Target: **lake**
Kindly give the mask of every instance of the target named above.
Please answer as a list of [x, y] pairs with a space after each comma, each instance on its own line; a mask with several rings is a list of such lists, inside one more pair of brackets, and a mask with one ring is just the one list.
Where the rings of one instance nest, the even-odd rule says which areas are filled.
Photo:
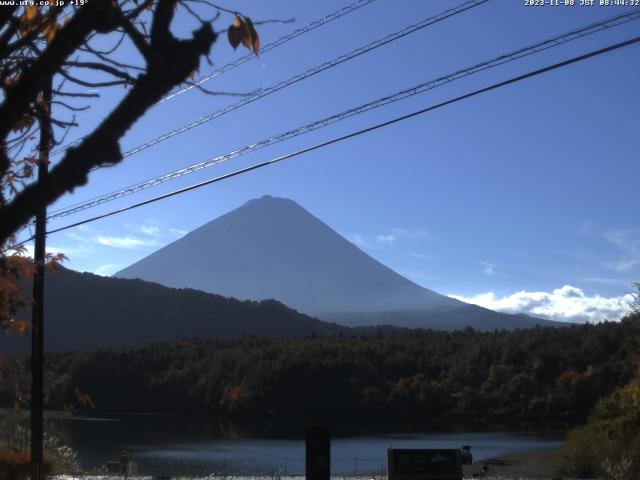
[[[223, 475], [243, 475], [298, 474], [304, 472], [305, 443], [304, 438], [305, 422], [293, 420], [258, 420], [239, 423], [200, 416], [158, 415], [83, 416], [65, 417], [56, 413], [47, 413], [48, 430], [53, 431], [78, 452], [81, 467], [92, 470], [110, 461], [118, 461], [121, 449], [127, 449], [130, 461], [134, 462], [136, 473], [142, 474]], [[347, 475], [373, 473], [386, 468], [387, 448], [459, 448], [463, 445], [470, 445], [475, 459], [494, 457], [508, 452], [560, 446], [564, 432], [555, 430], [507, 429], [503, 428], [481, 429], [450, 427], [446, 429], [424, 428], [406, 421], [381, 423], [377, 424], [337, 421], [322, 421], [332, 428], [331, 461], [333, 475]]]

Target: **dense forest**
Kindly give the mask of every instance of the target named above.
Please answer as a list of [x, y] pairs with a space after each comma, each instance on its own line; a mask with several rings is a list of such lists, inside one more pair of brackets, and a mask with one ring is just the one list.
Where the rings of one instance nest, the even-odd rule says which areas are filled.
[[[412, 416], [426, 420], [452, 418], [482, 420], [583, 422], [597, 400], [629, 382], [635, 374], [638, 330], [637, 315], [618, 322], [555, 328], [539, 327], [527, 330], [480, 332], [471, 329], [449, 332], [427, 330], [381, 331], [354, 337], [334, 337], [311, 336], [283, 339], [248, 337], [234, 340], [192, 339], [168, 343], [155, 343], [137, 348], [116, 348], [49, 354], [45, 357], [47, 408], [58, 409], [72, 405], [77, 409], [91, 408], [77, 400], [85, 394], [90, 396], [97, 411], [202, 412], [232, 416], [259, 415], [331, 415]], [[4, 377], [0, 385], [0, 402], [9, 407], [16, 399], [16, 378], [26, 367], [21, 359], [4, 364]]]
[[[186, 337], [237, 338], [246, 333], [262, 336], [284, 337], [309, 335], [314, 332], [318, 335], [331, 335], [350, 330], [346, 327], [321, 321], [298, 312], [274, 300], [242, 301], [191, 289], [174, 289], [146, 281], [112, 278], [60, 268], [56, 273], [48, 275], [45, 296], [47, 323], [45, 346], [46, 351], [83, 350], [91, 348], [122, 346], [139, 346], [147, 343], [176, 340]], [[30, 339], [14, 335], [0, 335], [0, 353], [26, 352], [31, 348]], [[22, 311], [22, 319], [30, 319], [30, 310]]]
[[560, 475], [575, 478], [600, 478], [633, 479], [640, 478], [640, 356], [640, 337], [637, 333], [640, 329], [640, 284], [636, 283], [636, 291], [633, 296], [632, 312], [622, 321], [628, 325], [635, 326], [635, 330], [632, 328], [630, 341], [636, 352], [634, 358], [635, 370], [630, 381], [597, 400], [585, 424], [570, 431], [562, 448], [555, 452], [553, 462], [555, 471]]
[[597, 478], [636, 479], [640, 478], [640, 378], [636, 378], [626, 385], [617, 389], [611, 394], [598, 400], [586, 424], [570, 432], [563, 447], [555, 453], [554, 460], [555, 470], [560, 474], [575, 478]]

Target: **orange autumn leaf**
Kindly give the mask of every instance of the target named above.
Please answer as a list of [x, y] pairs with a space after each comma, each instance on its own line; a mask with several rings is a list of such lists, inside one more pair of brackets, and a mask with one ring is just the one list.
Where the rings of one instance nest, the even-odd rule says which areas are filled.
[[37, 18], [39, 14], [38, 7], [34, 5], [29, 5], [25, 6], [25, 12], [23, 16], [24, 20], [31, 21]]
[[29, 333], [30, 327], [29, 322], [25, 321], [18, 321], [12, 318], [7, 321], [3, 322], [2, 329], [5, 334], [9, 334], [13, 329], [21, 336], [25, 336]]
[[246, 25], [246, 29], [248, 33], [243, 39], [243, 45], [250, 50], [251, 50], [257, 55], [259, 54], [260, 42], [259, 36], [253, 25], [252, 20], [248, 17], [244, 17]]
[[21, 36], [26, 36], [38, 26], [40, 15], [39, 11], [37, 6], [33, 5], [26, 5], [25, 10], [23, 14], [19, 19], [20, 23], [19, 30]]
[[195, 80], [196, 75], [198, 72], [200, 67], [200, 63], [198, 61], [198, 64], [194, 70], [189, 74], [189, 77], [192, 81]]
[[23, 114], [21, 118], [15, 123], [12, 130], [15, 132], [19, 132], [27, 129], [31, 127], [35, 120], [33, 116], [27, 114]]
[[55, 36], [61, 28], [59, 24], [54, 21], [50, 21], [45, 27], [42, 32], [42, 35], [46, 38], [49, 43], [53, 40]]
[[36, 103], [41, 110], [44, 115], [48, 115], [49, 111], [49, 106], [42, 95], [39, 95], [36, 99]]
[[20, 74], [18, 74], [14, 76], [9, 78], [4, 78], [2, 84], [2, 88], [5, 90], [11, 89], [12, 87], [16, 85], [20, 78]]
[[259, 36], [250, 18], [245, 16], [236, 15], [233, 23], [228, 29], [228, 39], [231, 46], [235, 49], [241, 44], [257, 55], [259, 54], [260, 42]]
[[16, 321], [14, 327], [20, 336], [25, 336], [29, 333], [30, 327], [29, 323], [25, 321]]
[[95, 405], [89, 395], [84, 393], [80, 391], [80, 389], [76, 387], [75, 390], [75, 394], [77, 399], [79, 403], [83, 405], [88, 406], [95, 409]]

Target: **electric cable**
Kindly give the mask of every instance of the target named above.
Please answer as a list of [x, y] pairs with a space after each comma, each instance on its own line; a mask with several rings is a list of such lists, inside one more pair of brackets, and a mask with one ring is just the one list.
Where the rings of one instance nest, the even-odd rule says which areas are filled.
[[226, 161], [327, 126], [350, 117], [408, 98], [478, 72], [489, 69], [562, 44], [632, 20], [640, 19], [640, 9], [610, 18], [534, 44], [437, 78], [336, 114], [259, 141], [232, 151], [142, 182], [53, 211], [49, 216], [49, 220], [73, 214], [123, 197], [199, 170], [222, 163]]
[[[344, 63], [408, 35], [489, 1], [490, 0], [469, 0], [457, 6], [425, 19], [349, 52], [305, 71], [249, 96], [223, 108], [210, 113], [152, 139], [146, 142], [128, 150], [122, 154], [123, 158], [133, 155], [174, 136], [181, 134], [221, 116], [251, 103], [315, 75]], [[96, 170], [102, 167], [95, 167], [92, 171]]]
[[[376, 1], [377, 0], [357, 0], [349, 5], [315, 20], [304, 26], [293, 31], [262, 47], [260, 53], [263, 54], [317, 28], [325, 25]], [[172, 93], [159, 100], [156, 105], [172, 99], [198, 86], [239, 66], [256, 57], [251, 53], [243, 56], [227, 64], [207, 75], [202, 77], [195, 82]], [[86, 135], [56, 149], [51, 152], [52, 157], [83, 141]]]
[[[374, 125], [342, 136], [338, 137], [247, 167], [210, 179], [134, 204], [61, 227], [48, 231], [49, 235], [127, 211], [208, 185], [277, 163], [337, 143], [386, 127], [423, 114], [511, 84], [597, 56], [640, 42], [640, 36], [627, 40], [529, 72], [488, 86], [454, 98]], [[19, 244], [25, 243], [32, 239], [27, 239]]]

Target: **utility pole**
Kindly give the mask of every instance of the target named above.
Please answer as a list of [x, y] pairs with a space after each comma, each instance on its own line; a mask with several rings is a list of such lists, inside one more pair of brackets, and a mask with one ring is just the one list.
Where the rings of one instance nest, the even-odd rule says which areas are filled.
[[330, 429], [325, 427], [309, 427], [306, 431], [305, 468], [306, 480], [330, 480], [330, 471], [331, 467], [330, 460], [330, 444], [331, 438]]
[[[35, 271], [33, 281], [32, 336], [31, 368], [32, 372], [31, 403], [31, 450], [32, 480], [44, 480], [43, 463], [43, 376], [44, 364], [43, 359], [44, 321], [44, 285], [46, 238], [46, 222], [47, 208], [44, 204], [35, 215], [35, 242], [34, 253]], [[43, 102], [40, 106], [40, 128], [38, 174], [37, 183], [44, 182], [48, 174], [49, 153], [51, 148], [52, 138], [51, 106], [52, 88], [52, 78], [42, 91]]]

